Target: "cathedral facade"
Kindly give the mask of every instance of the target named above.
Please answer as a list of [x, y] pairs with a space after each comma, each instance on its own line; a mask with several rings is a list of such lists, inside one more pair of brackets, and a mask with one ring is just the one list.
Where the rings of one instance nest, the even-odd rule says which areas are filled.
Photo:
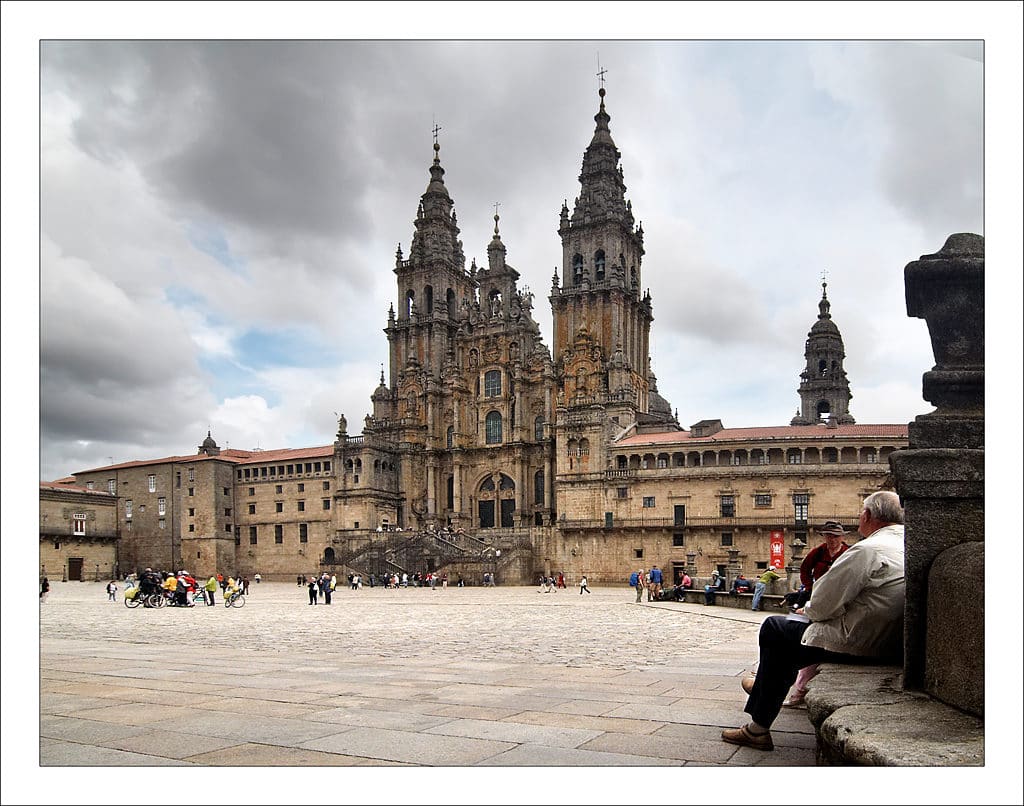
[[855, 528], [861, 498], [886, 482], [888, 453], [907, 445], [907, 425], [857, 425], [849, 412], [850, 390], [843, 366], [844, 346], [824, 286], [818, 314], [805, 343], [806, 366], [799, 383], [800, 408], [789, 426], [729, 429], [714, 419], [683, 429], [658, 391], [648, 352], [653, 300], [642, 288], [643, 229], [635, 222], [601, 89], [593, 136], [583, 156], [579, 195], [559, 213], [562, 265], [551, 280], [553, 351], [544, 344], [534, 313], [534, 298], [507, 259], [496, 213], [485, 266], [467, 265], [437, 141], [429, 182], [419, 202], [407, 258], [400, 246], [395, 256], [396, 293], [385, 327], [390, 357], [359, 433], [351, 433], [343, 415], [333, 446], [273, 451], [220, 450], [209, 433], [197, 453], [76, 472], [67, 482], [115, 493], [117, 500], [118, 563], [122, 571], [142, 567], [185, 568], [201, 576], [216, 570], [285, 579], [327, 568], [365, 572], [450, 570], [477, 581], [485, 568], [509, 584], [533, 581], [539, 573], [586, 574], [592, 582], [621, 583], [634, 568], [656, 566], [701, 577], [716, 569], [751, 574], [780, 554], [792, 568], [818, 519], [837, 519]]

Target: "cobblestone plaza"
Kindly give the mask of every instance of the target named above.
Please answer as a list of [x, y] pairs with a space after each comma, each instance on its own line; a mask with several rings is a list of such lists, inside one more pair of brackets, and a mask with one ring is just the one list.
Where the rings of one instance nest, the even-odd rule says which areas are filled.
[[814, 733], [804, 711], [785, 709], [773, 729], [777, 750], [770, 754], [722, 743], [719, 732], [740, 722], [745, 698], [738, 681], [757, 661], [757, 627], [766, 615], [732, 608], [668, 603], [634, 603], [631, 588], [597, 588], [588, 596], [573, 588], [547, 594], [528, 587], [336, 590], [332, 606], [309, 606], [306, 589], [291, 583], [252, 584], [245, 608], [206, 607], [129, 610], [106, 597], [103, 583], [57, 583], [40, 609], [40, 764], [44, 767], [192, 765], [211, 766], [559, 766], [564, 767], [814, 765]]

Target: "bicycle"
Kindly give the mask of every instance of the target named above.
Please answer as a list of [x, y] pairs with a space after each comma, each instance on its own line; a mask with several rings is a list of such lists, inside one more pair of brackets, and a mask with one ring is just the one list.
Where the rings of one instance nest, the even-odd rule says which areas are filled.
[[166, 598], [162, 592], [141, 594], [136, 587], [125, 591], [124, 603], [129, 609], [133, 609], [141, 605], [152, 608], [158, 608], [163, 607], [166, 603]]
[[230, 593], [224, 600], [225, 607], [243, 607], [245, 603], [245, 597], [241, 590]]

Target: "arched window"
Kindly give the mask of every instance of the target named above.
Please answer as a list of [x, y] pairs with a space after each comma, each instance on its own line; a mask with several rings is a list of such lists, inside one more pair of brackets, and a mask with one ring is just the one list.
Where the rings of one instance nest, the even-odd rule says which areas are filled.
[[496, 411], [491, 411], [486, 415], [485, 422], [485, 440], [486, 444], [497, 444], [502, 442], [502, 418], [500, 413]]
[[496, 397], [501, 395], [502, 378], [500, 370], [490, 370], [485, 373], [484, 378], [484, 397]]
[[827, 419], [830, 412], [830, 403], [826, 400], [820, 400], [816, 407], [817, 414], [819, 419]]
[[500, 474], [499, 485], [499, 490], [505, 491], [510, 490], [515, 490], [515, 484], [512, 478], [504, 474]]
[[638, 284], [637, 276], [635, 266], [630, 271], [631, 284], [631, 288], [637, 288]]
[[448, 475], [446, 481], [446, 487], [447, 507], [449, 511], [454, 510], [454, 476]]
[[449, 450], [454, 447], [454, 427], [450, 425], [447, 429], [446, 438], [446, 446]]
[[544, 493], [545, 483], [543, 470], [538, 470], [534, 476], [534, 505], [544, 505]]
[[412, 289], [406, 292], [405, 305], [405, 316], [408, 318], [413, 313], [415, 293]]
[[534, 423], [535, 440], [539, 441], [544, 439], [544, 429], [545, 421], [543, 416], [536, 416]]
[[822, 359], [818, 362], [819, 375], [823, 376], [826, 374], [827, 364], [826, 360]]
[[605, 254], [603, 250], [598, 250], [595, 254], [594, 260], [595, 270], [595, 280], [600, 281], [605, 280], [605, 266], [606, 262], [605, 258]]
[[576, 253], [573, 258], [573, 273], [572, 284], [576, 286], [580, 285], [582, 281], [584, 260], [582, 255]]
[[433, 290], [432, 286], [428, 285], [425, 288], [425, 293], [426, 315], [430, 316], [433, 312]]
[[335, 552], [333, 548], [327, 547], [324, 551], [324, 562], [327, 564], [334, 564], [335, 560]]
[[446, 294], [446, 300], [447, 314], [450, 319], [456, 318], [457, 312], [456, 296], [454, 291], [449, 287]]
[[479, 490], [481, 492], [493, 492], [495, 488], [493, 477], [489, 476], [484, 479], [480, 485]]

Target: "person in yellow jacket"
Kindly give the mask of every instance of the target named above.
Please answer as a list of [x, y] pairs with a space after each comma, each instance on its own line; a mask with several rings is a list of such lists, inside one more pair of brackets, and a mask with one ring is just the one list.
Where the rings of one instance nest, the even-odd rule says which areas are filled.
[[205, 584], [204, 587], [206, 602], [207, 606], [213, 606], [215, 603], [214, 594], [219, 585], [216, 575], [212, 575]]
[[225, 600], [229, 599], [232, 595], [240, 590], [240, 585], [233, 577], [229, 577], [224, 594]]

